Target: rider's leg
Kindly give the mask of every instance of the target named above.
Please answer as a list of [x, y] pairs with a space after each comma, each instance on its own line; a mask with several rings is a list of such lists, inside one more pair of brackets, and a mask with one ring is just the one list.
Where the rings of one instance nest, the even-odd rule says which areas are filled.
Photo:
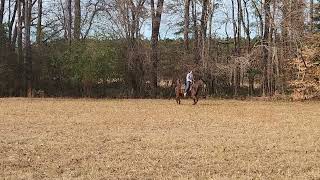
[[190, 82], [188, 81], [187, 80], [186, 85], [184, 96], [186, 96], [188, 91], [189, 91], [190, 86]]

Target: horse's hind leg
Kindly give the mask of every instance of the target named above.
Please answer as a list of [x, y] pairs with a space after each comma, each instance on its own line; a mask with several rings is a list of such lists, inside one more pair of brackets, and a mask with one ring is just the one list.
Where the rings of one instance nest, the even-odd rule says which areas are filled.
[[177, 104], [180, 104], [180, 97], [176, 97], [176, 100]]
[[197, 104], [199, 99], [200, 98], [196, 97], [196, 101], [195, 104]]

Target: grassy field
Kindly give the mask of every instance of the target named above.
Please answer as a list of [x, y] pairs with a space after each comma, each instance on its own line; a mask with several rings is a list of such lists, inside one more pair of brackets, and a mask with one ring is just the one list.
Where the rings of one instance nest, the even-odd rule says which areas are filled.
[[7, 179], [79, 178], [84, 179], [212, 179], [320, 179], [320, 102], [272, 102], [250, 101], [216, 100], [200, 100], [198, 105], [192, 107], [191, 100], [184, 100], [180, 106], [176, 105], [174, 100], [91, 100], [83, 99], [79, 100], [61, 99], [0, 99], [0, 177]]

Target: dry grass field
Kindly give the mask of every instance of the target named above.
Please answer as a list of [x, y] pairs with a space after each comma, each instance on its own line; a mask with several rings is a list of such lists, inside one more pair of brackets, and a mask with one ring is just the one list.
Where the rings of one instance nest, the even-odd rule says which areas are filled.
[[220, 100], [200, 100], [198, 105], [192, 107], [191, 100], [184, 100], [180, 106], [176, 105], [174, 100], [93, 100], [83, 99], [79, 100], [61, 99], [0, 99], [0, 177], [6, 179], [50, 179], [54, 178], [63, 179], [141, 179], [320, 179], [320, 102], [272, 102], [250, 101]]

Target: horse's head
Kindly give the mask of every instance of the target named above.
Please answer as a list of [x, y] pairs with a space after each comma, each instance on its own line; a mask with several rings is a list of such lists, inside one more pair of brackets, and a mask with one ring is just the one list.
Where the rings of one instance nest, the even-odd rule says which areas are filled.
[[201, 76], [198, 81], [199, 83], [199, 85], [203, 86], [207, 83], [206, 82]]
[[180, 79], [177, 79], [176, 82], [177, 87], [178, 86], [182, 84]]

